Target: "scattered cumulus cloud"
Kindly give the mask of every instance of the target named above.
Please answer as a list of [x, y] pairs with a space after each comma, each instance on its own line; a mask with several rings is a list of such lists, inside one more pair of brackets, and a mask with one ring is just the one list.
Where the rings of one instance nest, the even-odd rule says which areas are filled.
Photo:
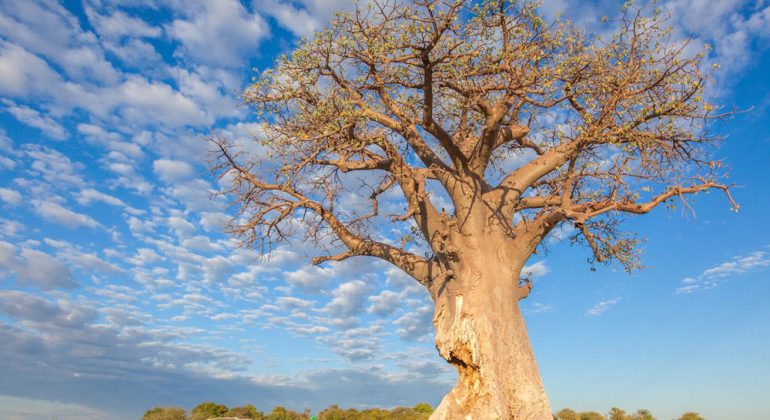
[[367, 299], [372, 303], [368, 308], [368, 312], [382, 316], [390, 315], [399, 309], [403, 300], [403, 296], [399, 293], [388, 290], [384, 290], [377, 295], [371, 296]]
[[0, 200], [13, 206], [19, 205], [22, 201], [22, 195], [18, 191], [11, 189], [4, 188], [0, 188]]
[[524, 303], [523, 313], [528, 314], [543, 314], [550, 313], [554, 312], [554, 306], [551, 304], [547, 304], [538, 302], [534, 302], [531, 304]]
[[70, 210], [55, 202], [42, 200], [33, 200], [32, 203], [35, 212], [46, 221], [62, 225], [69, 228], [75, 228], [82, 227], [95, 228], [101, 225], [90, 216]]
[[594, 306], [587, 310], [586, 315], [592, 317], [600, 316], [608, 310], [613, 306], [620, 302], [622, 298], [620, 296], [615, 298], [598, 302]]
[[50, 290], [56, 288], [72, 288], [76, 286], [74, 277], [69, 269], [57, 259], [44, 252], [25, 247], [18, 247], [13, 244], [0, 240], [0, 268], [14, 275], [18, 284], [36, 286], [43, 290]]
[[[229, 217], [225, 201], [211, 196], [219, 186], [202, 172], [207, 146], [200, 138], [214, 131], [235, 141], [245, 151], [263, 157], [262, 130], [237, 97], [251, 74], [247, 68], [266, 51], [290, 49], [292, 41], [269, 25], [278, 25], [300, 37], [324, 26], [336, 10], [352, 6], [349, 0], [179, 1], [121, 0], [84, 2], [85, 16], [75, 15], [59, 2], [0, 0], [0, 119], [32, 127], [30, 138], [0, 128], [0, 173], [14, 179], [0, 188], [0, 279], [5, 282], [0, 294], [0, 359], [6, 375], [26, 380], [0, 386], [0, 393], [35, 397], [35, 409], [56, 400], [78, 403], [36, 412], [0, 396], [0, 404], [23, 418], [49, 417], [52, 410], [64, 418], [140, 417], [150, 401], [191, 406], [205, 399], [240, 398], [267, 406], [309, 404], [318, 409], [341, 394], [361, 404], [385, 406], [411, 402], [416, 395], [437, 399], [452, 386], [447, 367], [430, 345], [433, 309], [426, 289], [398, 269], [366, 259], [317, 267], [301, 265], [314, 250], [308, 243], [278, 248], [270, 260], [262, 262], [253, 250], [241, 249], [224, 233]], [[683, 17], [680, 27], [698, 29], [698, 42], [716, 39], [714, 60], [728, 60], [726, 74], [741, 68], [765, 39], [770, 8], [763, 4], [740, 12], [736, 2], [720, 1], [713, 4], [672, 0], [668, 5]], [[759, 252], [734, 259], [684, 280], [679, 294], [710, 288], [733, 276], [765, 269], [767, 253]], [[320, 356], [312, 362], [263, 347], [264, 338], [302, 340]], [[536, 279], [550, 272], [544, 260], [525, 266], [522, 275]], [[286, 365], [298, 367], [296, 376], [254, 374], [262, 368], [279, 370]], [[597, 303], [586, 315], [598, 316], [620, 301], [620, 297]], [[552, 313], [554, 305], [523, 302], [528, 314]], [[571, 233], [572, 227], [555, 230], [548, 241], [559, 242]], [[518, 167], [529, 155], [511, 155], [504, 167]], [[451, 212], [449, 197], [432, 193], [431, 199]], [[581, 7], [584, 20], [602, 15], [593, 7]]]
[[426, 305], [407, 312], [394, 322], [398, 327], [396, 332], [401, 338], [406, 340], [422, 338], [433, 332], [432, 318], [434, 311], [432, 305]]
[[195, 172], [193, 167], [188, 163], [182, 161], [178, 161], [165, 159], [157, 159], [153, 163], [154, 172], [163, 180], [170, 183], [186, 180], [194, 176]]
[[521, 276], [527, 278], [534, 279], [538, 279], [546, 275], [549, 271], [545, 261], [541, 260], [529, 265], [527, 265], [522, 269]]
[[72, 160], [60, 152], [49, 148], [36, 145], [27, 145], [25, 148], [26, 155], [33, 160], [29, 167], [31, 171], [47, 183], [51, 185], [56, 185], [61, 188], [67, 186], [83, 186], [85, 183], [80, 172], [82, 165]]
[[312, 266], [304, 266], [295, 271], [287, 272], [284, 275], [287, 282], [291, 285], [310, 292], [318, 292], [322, 287], [326, 286], [331, 279], [333, 274], [332, 269], [326, 267]]
[[756, 251], [748, 255], [735, 257], [731, 260], [705, 270], [700, 274], [694, 277], [687, 277], [683, 279], [680, 287], [676, 289], [676, 294], [687, 294], [712, 289], [719, 286], [730, 279], [748, 273], [761, 271], [770, 267], [770, 255], [764, 251]]
[[76, 199], [79, 204], [84, 205], [89, 205], [95, 202], [99, 202], [114, 206], [120, 207], [127, 206], [124, 202], [118, 198], [113, 196], [96, 190], [92, 188], [87, 188], [77, 193]]
[[167, 33], [180, 42], [181, 48], [177, 53], [189, 56], [195, 60], [206, 64], [224, 66], [243, 66], [243, 58], [246, 53], [253, 52], [258, 45], [260, 40], [268, 35], [268, 25], [260, 15], [249, 13], [238, 0], [222, 0], [217, 2], [201, 2], [193, 7], [189, 7], [188, 16], [182, 19], [176, 19], [166, 27]]
[[106, 411], [78, 404], [72, 404], [41, 399], [6, 396], [0, 396], [0, 406], [3, 406], [5, 414], [10, 419], [46, 418], [52, 413], [57, 413], [56, 418], [60, 420], [98, 420], [112, 417]]
[[347, 316], [359, 314], [363, 309], [363, 304], [367, 296], [366, 295], [370, 287], [361, 280], [354, 280], [342, 284], [332, 291], [333, 298], [330, 303], [326, 306], [326, 310], [331, 313], [340, 316]]
[[209, 124], [213, 121], [194, 101], [165, 83], [157, 81], [152, 81], [140, 76], [131, 76], [115, 90], [119, 100], [116, 104], [120, 107], [119, 112], [126, 121], [134, 121], [150, 125], [165, 125], [173, 127], [190, 126], [201, 126]]
[[141, 19], [130, 16], [120, 10], [114, 11], [108, 15], [99, 14], [94, 8], [87, 6], [85, 10], [89, 18], [89, 22], [94, 26], [98, 34], [106, 38], [121, 38], [125, 37], [144, 38], [156, 38], [162, 35], [161, 29], [151, 25]]
[[17, 105], [12, 102], [7, 100], [3, 100], [7, 112], [14, 116], [17, 120], [31, 127], [37, 128], [41, 131], [48, 137], [55, 140], [64, 140], [68, 138], [68, 134], [64, 127], [53, 119], [43, 115], [38, 111], [30, 107]]

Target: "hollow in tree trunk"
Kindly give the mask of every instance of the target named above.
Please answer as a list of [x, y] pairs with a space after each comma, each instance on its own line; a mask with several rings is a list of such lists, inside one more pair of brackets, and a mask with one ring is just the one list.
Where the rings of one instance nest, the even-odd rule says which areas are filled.
[[437, 296], [434, 320], [437, 348], [441, 356], [458, 370], [458, 382], [444, 398], [430, 419], [489, 419], [544, 420], [553, 418], [529, 341], [524, 321], [518, 303], [523, 293], [517, 282], [509, 280], [515, 277], [506, 267], [490, 265], [485, 261], [465, 271], [465, 274], [447, 283]]

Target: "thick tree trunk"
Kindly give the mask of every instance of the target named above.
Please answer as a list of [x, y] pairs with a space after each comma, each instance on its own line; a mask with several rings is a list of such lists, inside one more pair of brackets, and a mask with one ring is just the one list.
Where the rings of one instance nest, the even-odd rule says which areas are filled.
[[434, 321], [436, 332], [436, 347], [441, 355], [458, 370], [458, 383], [443, 399], [430, 419], [452, 419], [551, 420], [552, 415], [528, 337], [524, 320], [518, 305], [519, 299], [518, 278], [521, 264], [503, 264], [493, 255], [480, 256], [474, 263], [474, 267], [464, 267], [456, 278], [447, 282], [437, 293]]

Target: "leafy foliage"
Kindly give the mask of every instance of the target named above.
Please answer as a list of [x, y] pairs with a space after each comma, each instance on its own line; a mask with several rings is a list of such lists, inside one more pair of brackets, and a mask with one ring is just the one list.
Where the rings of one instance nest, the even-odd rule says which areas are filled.
[[680, 416], [678, 420], [705, 420], [701, 415], [695, 412], [687, 412]]
[[336, 405], [332, 405], [319, 413], [319, 420], [421, 420], [426, 420], [433, 409], [428, 403], [418, 403], [414, 408], [402, 407], [398, 407], [391, 410], [386, 410], [377, 408], [365, 409], [361, 411], [351, 408], [343, 409]]
[[177, 407], [154, 407], [146, 412], [140, 420], [188, 420], [185, 409]]
[[233, 407], [228, 410], [225, 416], [233, 417], [237, 417], [242, 419], [263, 420], [264, 418], [264, 414], [256, 409], [253, 405], [249, 404], [239, 407]]
[[623, 410], [619, 408], [615, 407], [612, 407], [607, 416], [607, 420], [631, 420], [631, 417]]
[[[557, 420], [657, 420], [648, 409], [640, 409], [633, 414], [629, 414], [624, 410], [616, 407], [612, 407], [606, 416], [595, 412], [577, 412], [569, 408], [562, 409], [553, 416]], [[704, 420], [695, 413], [684, 413], [679, 420]], [[694, 415], [698, 417], [685, 417]]]
[[265, 418], [264, 416], [265, 420], [304, 420], [310, 417], [306, 414], [301, 414], [293, 411], [281, 406], [276, 406]]
[[420, 413], [430, 414], [434, 411], [432, 406], [430, 404], [422, 402], [417, 404], [413, 407], [413, 411]]
[[[231, 184], [227, 192], [242, 210], [231, 229], [247, 243], [267, 249], [290, 238], [289, 222], [302, 225], [308, 239], [336, 238], [344, 252], [315, 258], [316, 263], [364, 255], [382, 258], [398, 266], [424, 284], [431, 280], [425, 276], [451, 274], [453, 251], [441, 238], [457, 230], [466, 235], [501, 234], [531, 255], [550, 231], [562, 223], [576, 227], [574, 241], [590, 248], [595, 262], [617, 261], [629, 270], [639, 267], [636, 236], [622, 229], [623, 216], [643, 214], [679, 198], [689, 208], [686, 196], [713, 189], [728, 192], [720, 162], [710, 156], [710, 147], [721, 139], [707, 131], [708, 121], [728, 116], [707, 101], [705, 88], [712, 80], [702, 64], [706, 51], [689, 56], [687, 42], [673, 42], [666, 15], [657, 8], [646, 14], [626, 7], [622, 18], [611, 22], [607, 39], [577, 29], [566, 21], [546, 25], [533, 1], [422, 0], [415, 2], [361, 2], [354, 13], [340, 13], [327, 29], [302, 42], [290, 56], [283, 56], [244, 93], [245, 102], [253, 105], [264, 128], [256, 155], [216, 137], [213, 169]], [[431, 254], [428, 260], [378, 240], [379, 197], [390, 190], [402, 197], [405, 214], [390, 217], [404, 231], [412, 221], [416, 231], [405, 235], [402, 242], [421, 241]], [[453, 207], [444, 213], [425, 199], [433, 187], [450, 198]], [[361, 171], [366, 188], [351, 188], [342, 174]], [[507, 164], [511, 159], [523, 162], [514, 168]]]
[[217, 404], [213, 402], [204, 402], [193, 408], [191, 413], [192, 415], [191, 420], [206, 420], [210, 418], [221, 417], [225, 415], [228, 410], [226, 406], [221, 404]]

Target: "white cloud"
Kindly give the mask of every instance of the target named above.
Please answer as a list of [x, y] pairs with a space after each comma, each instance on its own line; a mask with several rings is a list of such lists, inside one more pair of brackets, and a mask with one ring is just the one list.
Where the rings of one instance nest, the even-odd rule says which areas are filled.
[[388, 290], [384, 290], [376, 296], [371, 296], [368, 298], [372, 303], [368, 309], [368, 312], [382, 316], [386, 316], [392, 314], [400, 308], [403, 301], [403, 297], [401, 294]]
[[342, 338], [331, 336], [323, 337], [321, 341], [328, 345], [333, 352], [353, 362], [370, 359], [382, 351], [378, 340], [374, 339], [371, 334], [367, 337]]
[[[228, 75], [209, 71], [204, 67], [198, 67], [193, 71], [179, 67], [175, 67], [169, 70], [174, 78], [180, 91], [197, 102], [202, 108], [207, 110], [212, 115], [218, 118], [225, 117], [233, 117], [239, 115], [242, 108], [239, 107], [240, 103], [232, 94], [228, 94], [228, 87], [219, 79], [231, 77]], [[242, 87], [238, 85], [238, 90]]]
[[117, 266], [103, 260], [94, 253], [83, 251], [75, 244], [65, 241], [48, 238], [44, 238], [44, 242], [48, 245], [56, 249], [56, 256], [58, 260], [66, 261], [70, 264], [84, 271], [95, 271], [114, 274], [123, 272], [123, 270]]
[[89, 18], [89, 22], [93, 25], [100, 36], [108, 38], [137, 37], [144, 37], [155, 38], [162, 35], [161, 29], [151, 25], [141, 19], [130, 16], [121, 11], [115, 11], [109, 15], [103, 15], [98, 13], [91, 7], [86, 7], [85, 10]]
[[64, 207], [57, 203], [51, 201], [37, 200], [32, 201], [35, 212], [49, 222], [57, 223], [70, 228], [84, 227], [95, 228], [101, 225], [90, 216], [75, 212]]
[[212, 257], [203, 259], [203, 278], [205, 282], [216, 283], [224, 282], [235, 270], [235, 264], [228, 258], [221, 255], [216, 255]]
[[12, 43], [0, 40], [0, 93], [20, 97], [25, 97], [34, 92], [44, 92], [50, 86], [61, 81], [59, 75], [48, 66], [43, 60], [21, 47]]
[[[41, 59], [18, 45], [0, 41], [0, 93], [28, 100], [32, 98], [49, 98], [45, 105], [61, 114], [71, 113], [75, 108], [85, 109], [100, 118], [106, 118], [113, 112], [117, 112], [122, 118], [122, 123], [141, 127], [155, 125], [170, 127], [192, 126], [199, 127], [212, 123], [214, 116], [224, 113], [232, 116], [232, 106], [226, 110], [214, 109], [206, 112], [193, 100], [164, 82], [149, 80], [143, 76], [133, 75], [128, 76], [120, 83], [99, 86], [91, 85], [83, 85], [64, 80]], [[200, 94], [200, 90], [192, 93]]]
[[601, 301], [594, 305], [594, 306], [587, 310], [586, 315], [589, 316], [599, 316], [605, 312], [613, 306], [621, 301], [622, 297], [618, 297], [604, 301]]
[[110, 83], [118, 80], [118, 72], [104, 57], [95, 37], [92, 33], [82, 31], [77, 18], [60, 5], [55, 3], [19, 2], [6, 2], [2, 4], [3, 13], [0, 22], [0, 33], [13, 42], [35, 53], [43, 56], [60, 66], [70, 77], [78, 79], [87, 79]]
[[96, 190], [91, 188], [87, 188], [78, 192], [76, 199], [77, 202], [82, 205], [88, 205], [94, 202], [100, 202], [114, 206], [122, 207], [126, 205], [123, 201], [118, 198], [113, 196]]
[[675, 290], [677, 294], [688, 294], [697, 291], [709, 290], [718, 286], [731, 278], [747, 273], [760, 271], [770, 267], [770, 256], [764, 251], [757, 251], [748, 255], [735, 257], [731, 260], [705, 270], [696, 277], [688, 277], [682, 280], [682, 286]]
[[0, 236], [7, 237], [14, 237], [16, 236], [25, 229], [25, 225], [17, 221], [8, 219], [0, 218]]
[[40, 323], [54, 323], [59, 326], [74, 327], [78, 327], [96, 318], [96, 311], [82, 307], [78, 307], [67, 303], [61, 306], [45, 299], [20, 291], [8, 290], [6, 291], [0, 291], [0, 312], [15, 318]]
[[165, 159], [158, 159], [153, 162], [153, 167], [155, 174], [165, 181], [169, 183], [177, 182], [187, 180], [195, 175], [195, 170], [191, 165], [185, 162]]
[[182, 240], [181, 245], [186, 248], [199, 251], [208, 252], [213, 252], [222, 250], [224, 248], [222, 246], [211, 241], [211, 239], [207, 236], [199, 235], [194, 236], [186, 238]]
[[187, 125], [194, 126], [202, 126], [212, 122], [210, 117], [192, 100], [163, 82], [150, 81], [140, 76], [131, 76], [115, 90], [121, 107], [120, 112], [125, 119], [145, 125], [150, 124], [159, 124], [172, 127], [178, 127]]
[[191, 223], [185, 219], [181, 217], [176, 216], [172, 216], [168, 218], [168, 226], [175, 232], [178, 237], [183, 238], [187, 237], [196, 231], [196, 227]]
[[48, 418], [52, 417], [52, 413], [56, 413], [53, 417], [60, 420], [95, 420], [109, 418], [112, 416], [105, 411], [79, 404], [72, 404], [40, 399], [6, 396], [0, 396], [0, 406], [4, 407], [4, 412], [8, 419], [15, 419]]
[[555, 244], [560, 242], [568, 238], [573, 235], [577, 231], [573, 224], [567, 223], [562, 223], [556, 228], [552, 230], [548, 236], [548, 244]]
[[529, 265], [527, 265], [523, 268], [521, 272], [521, 276], [525, 278], [537, 279], [543, 276], [549, 272], [544, 260], [541, 260]]
[[12, 205], [17, 205], [21, 203], [22, 199], [22, 195], [18, 191], [4, 188], [0, 188], [0, 200]]
[[299, 325], [292, 325], [287, 328], [292, 332], [298, 335], [309, 335], [326, 334], [331, 330], [329, 328], [321, 326]]
[[153, 65], [163, 66], [162, 58], [153, 45], [147, 42], [137, 39], [127, 39], [121, 42], [106, 42], [104, 45], [105, 49], [119, 58], [124, 65], [133, 68], [138, 68], [151, 70]]
[[763, 251], [757, 251], [747, 256], [737, 257], [731, 261], [723, 263], [718, 266], [705, 270], [699, 277], [710, 280], [722, 278], [738, 274], [742, 274], [760, 268], [764, 268], [770, 266], [770, 260]]
[[409, 311], [394, 322], [399, 328], [395, 331], [402, 339], [409, 340], [419, 339], [433, 332], [432, 320], [434, 311], [433, 305], [426, 305]]
[[57, 151], [49, 148], [34, 145], [26, 146], [26, 154], [34, 160], [30, 167], [34, 172], [43, 177], [47, 184], [52, 185], [56, 185], [60, 188], [66, 185], [83, 186], [84, 182], [82, 178], [78, 172], [83, 166], [79, 163], [71, 161], [68, 157]]
[[526, 314], [539, 314], [552, 313], [554, 310], [554, 306], [550, 304], [546, 304], [535, 302], [531, 304], [525, 304], [523, 311]]
[[327, 267], [311, 266], [304, 266], [297, 270], [285, 273], [284, 276], [286, 280], [290, 285], [295, 286], [307, 291], [313, 292], [317, 292], [325, 286], [329, 282], [333, 275], [333, 270]]
[[349, 0], [301, 0], [297, 1], [275, 0], [253, 0], [255, 10], [273, 17], [282, 26], [288, 29], [297, 36], [307, 37], [328, 24], [335, 12], [345, 9], [351, 9], [355, 3]]
[[181, 43], [182, 47], [180, 53], [187, 55], [200, 62], [220, 66], [242, 66], [246, 60], [244, 56], [256, 50], [260, 40], [268, 35], [268, 25], [258, 14], [249, 14], [237, 0], [221, 0], [216, 2], [202, 2], [199, 7], [190, 7], [188, 20], [180, 19], [175, 20], [165, 28], [167, 33]]
[[308, 300], [303, 299], [291, 296], [283, 296], [276, 299], [275, 304], [282, 309], [286, 310], [290, 309], [299, 308], [307, 308], [313, 306], [313, 302]]
[[24, 247], [19, 250], [11, 243], [0, 241], [0, 269], [8, 270], [16, 276], [17, 282], [21, 285], [33, 285], [45, 290], [56, 288], [71, 288], [76, 286], [74, 279], [68, 268], [51, 256], [43, 252]]
[[135, 256], [127, 259], [127, 261], [133, 264], [142, 266], [151, 265], [158, 262], [162, 261], [164, 258], [160, 255], [153, 249], [149, 248], [137, 248]]
[[122, 135], [118, 133], [108, 131], [98, 125], [83, 123], [77, 124], [77, 131], [84, 136], [87, 141], [104, 147], [113, 152], [109, 154], [109, 159], [114, 161], [119, 160], [130, 161], [129, 157], [132, 159], [141, 159], [144, 155], [141, 146], [135, 143], [124, 141]]
[[663, 5], [670, 10], [676, 24], [675, 27], [679, 32], [680, 37], [684, 38], [694, 34], [697, 40], [694, 44], [698, 48], [704, 43], [710, 43], [714, 48], [710, 60], [720, 64], [722, 69], [717, 75], [719, 79], [728, 82], [751, 62], [754, 53], [767, 48], [766, 40], [770, 39], [770, 33], [766, 30], [770, 22], [770, 6], [765, 2], [758, 2], [750, 6], [751, 2], [731, 0], [672, 0]]
[[206, 232], [214, 232], [219, 233], [223, 232], [230, 220], [230, 216], [224, 213], [214, 212], [203, 212], [200, 219], [200, 224]]
[[105, 58], [102, 50], [95, 46], [79, 46], [67, 50], [59, 55], [59, 60], [65, 71], [73, 80], [88, 80], [93, 79], [99, 82], [110, 85], [116, 82], [120, 79], [120, 73]]
[[202, 179], [194, 179], [189, 181], [180, 183], [175, 183], [166, 189], [168, 196], [173, 197], [186, 206], [187, 209], [193, 211], [217, 211], [223, 209], [223, 197], [211, 197], [214, 192], [209, 183]]
[[363, 310], [363, 305], [369, 286], [361, 280], [355, 280], [341, 284], [332, 292], [333, 299], [324, 309], [333, 315], [339, 317], [348, 317], [359, 313]]
[[0, 168], [12, 170], [16, 167], [16, 163], [12, 160], [8, 158], [1, 156], [0, 157]]
[[274, 18], [282, 26], [290, 30], [293, 34], [303, 37], [310, 37], [319, 27], [319, 21], [305, 9], [300, 9], [293, 4], [276, 0], [258, 0], [254, 2], [255, 8], [259, 8], [258, 10]]
[[46, 136], [56, 140], [64, 140], [69, 136], [63, 126], [51, 118], [43, 115], [38, 111], [26, 106], [19, 106], [8, 100], [1, 100], [6, 106], [7, 111], [13, 115], [18, 120], [26, 125], [40, 129]]

